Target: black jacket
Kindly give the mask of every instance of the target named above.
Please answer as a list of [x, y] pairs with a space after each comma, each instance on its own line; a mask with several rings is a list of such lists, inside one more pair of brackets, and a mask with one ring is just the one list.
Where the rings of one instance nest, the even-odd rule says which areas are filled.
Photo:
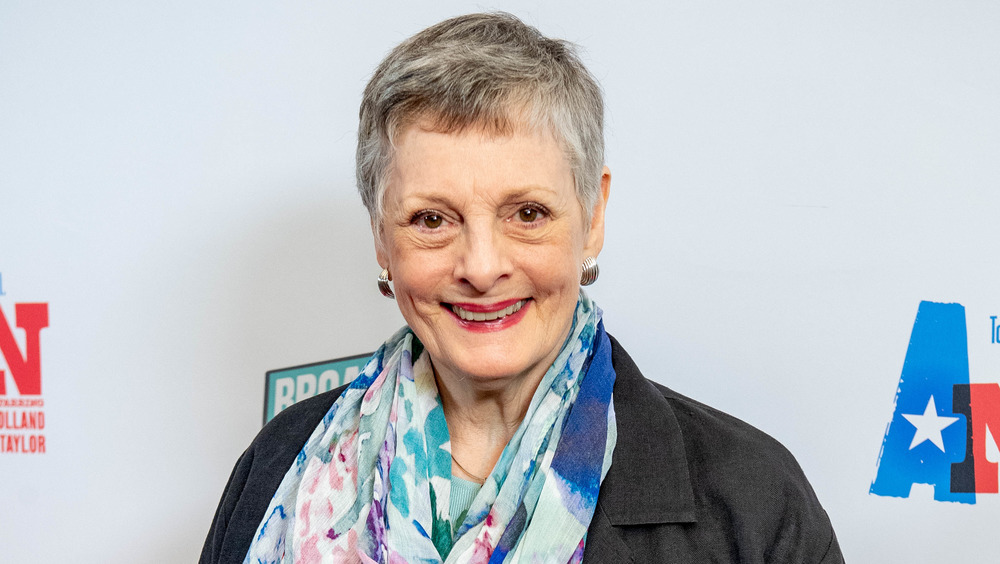
[[[612, 338], [612, 358], [616, 376], [613, 398], [617, 421], [618, 437], [611, 467], [601, 487], [595, 514], [587, 533], [584, 563], [653, 563], [720, 562], [759, 563], [843, 563], [843, 559], [830, 521], [792, 455], [774, 439], [743, 422], [645, 379], [619, 343]], [[307, 438], [342, 391], [342, 387], [291, 406], [268, 423], [237, 462], [216, 513], [201, 555], [200, 563], [241, 563], [273, 494]]]

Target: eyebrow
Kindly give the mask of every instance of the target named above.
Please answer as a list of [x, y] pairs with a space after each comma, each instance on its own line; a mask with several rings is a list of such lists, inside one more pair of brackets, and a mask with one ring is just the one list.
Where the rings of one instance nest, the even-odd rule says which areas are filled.
[[507, 201], [524, 199], [529, 197], [533, 193], [542, 192], [551, 195], [558, 195], [558, 192], [548, 187], [535, 185], [521, 187], [516, 189], [516, 191], [509, 193], [505, 199]]
[[[505, 194], [503, 200], [505, 203], [513, 201], [517, 201], [525, 199], [531, 199], [531, 195], [536, 194], [540, 192], [549, 195], [558, 196], [557, 191], [547, 187], [539, 185], [529, 185], [516, 188], [511, 192]], [[416, 200], [433, 204], [439, 204], [451, 206], [453, 201], [448, 192], [419, 192], [404, 198], [404, 202]]]

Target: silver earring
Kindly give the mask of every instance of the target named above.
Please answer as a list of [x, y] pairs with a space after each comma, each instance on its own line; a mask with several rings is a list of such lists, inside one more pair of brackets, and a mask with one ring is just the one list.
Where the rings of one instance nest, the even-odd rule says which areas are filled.
[[599, 275], [599, 269], [596, 258], [592, 257], [587, 257], [584, 261], [582, 267], [581, 281], [580, 282], [582, 286], [588, 286], [594, 283], [597, 279]]
[[390, 299], [394, 299], [394, 294], [390, 285], [391, 275], [387, 269], [383, 268], [377, 279], [378, 288], [382, 295]]

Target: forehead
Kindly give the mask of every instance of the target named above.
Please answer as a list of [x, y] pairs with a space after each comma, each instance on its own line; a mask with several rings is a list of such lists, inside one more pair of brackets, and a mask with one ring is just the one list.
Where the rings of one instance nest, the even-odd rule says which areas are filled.
[[401, 196], [417, 191], [439, 190], [523, 188], [533, 186], [561, 191], [568, 186], [572, 192], [573, 177], [569, 162], [561, 145], [549, 130], [521, 128], [506, 134], [501, 134], [479, 128], [469, 128], [453, 132], [441, 132], [426, 124], [419, 123], [405, 129], [397, 136], [392, 169], [389, 178], [389, 191]]

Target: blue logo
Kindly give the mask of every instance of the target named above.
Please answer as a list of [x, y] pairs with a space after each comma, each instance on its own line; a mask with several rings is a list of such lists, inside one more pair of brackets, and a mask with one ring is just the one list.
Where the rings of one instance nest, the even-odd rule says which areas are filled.
[[[935, 500], [973, 504], [977, 493], [997, 493], [998, 468], [996, 463], [989, 462], [986, 457], [987, 443], [996, 444], [989, 427], [1000, 431], [1000, 384], [970, 384], [965, 308], [960, 304], [923, 301], [918, 308], [900, 378], [892, 418], [887, 427], [878, 461], [876, 477], [870, 488], [870, 494], [907, 498], [914, 483], [933, 485]], [[996, 325], [991, 330], [996, 341]]]

